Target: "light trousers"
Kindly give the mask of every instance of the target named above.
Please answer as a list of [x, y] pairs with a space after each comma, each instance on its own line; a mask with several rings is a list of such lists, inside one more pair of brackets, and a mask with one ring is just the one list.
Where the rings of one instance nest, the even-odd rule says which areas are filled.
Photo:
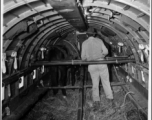
[[100, 65], [90, 65], [88, 66], [88, 70], [90, 73], [92, 81], [93, 86], [92, 89], [92, 93], [93, 101], [100, 101], [99, 90], [99, 82], [101, 78], [102, 85], [106, 96], [106, 98], [111, 99], [113, 99], [113, 95], [110, 84], [109, 78], [109, 74], [107, 64], [102, 64]]

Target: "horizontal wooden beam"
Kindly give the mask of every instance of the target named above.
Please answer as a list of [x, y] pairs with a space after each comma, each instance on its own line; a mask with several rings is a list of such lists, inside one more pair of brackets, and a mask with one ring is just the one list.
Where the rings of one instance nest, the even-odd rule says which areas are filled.
[[117, 64], [124, 63], [135, 62], [135, 60], [133, 59], [114, 59], [110, 60], [101, 60], [91, 61], [77, 60], [68, 60], [54, 61], [38, 61], [30, 65], [33, 66], [40, 66], [44, 65], [45, 66], [60, 65], [81, 65], [96, 64]]

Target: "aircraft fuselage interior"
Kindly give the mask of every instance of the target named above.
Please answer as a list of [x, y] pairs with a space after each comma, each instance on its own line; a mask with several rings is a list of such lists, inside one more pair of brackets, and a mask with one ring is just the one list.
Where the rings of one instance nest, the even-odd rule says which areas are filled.
[[[150, 91], [149, 85], [150, 81], [149, 77], [150, 53], [150, 0], [3, 0], [2, 23], [3, 27], [2, 36], [2, 58], [1, 62], [2, 70], [1, 100], [2, 104], [2, 119], [5, 120], [148, 120], [149, 100], [148, 92]], [[95, 35], [98, 39], [102, 40], [108, 51], [108, 53], [103, 59], [97, 60], [83, 60], [81, 57], [83, 47], [82, 45], [89, 37], [87, 33], [89, 29], [94, 30]], [[91, 65], [107, 65], [109, 75], [99, 79], [98, 87], [99, 91], [100, 101], [99, 109], [95, 112], [94, 109], [93, 95], [95, 94], [93, 90], [93, 78], [87, 68]], [[103, 82], [108, 76], [110, 84], [114, 96], [115, 108], [113, 109], [106, 98], [105, 90], [106, 86]]]

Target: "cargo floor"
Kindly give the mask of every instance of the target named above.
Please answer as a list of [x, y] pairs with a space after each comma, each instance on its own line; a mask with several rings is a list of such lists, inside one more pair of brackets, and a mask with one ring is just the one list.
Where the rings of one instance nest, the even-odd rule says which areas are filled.
[[[77, 120], [78, 103], [79, 99], [79, 94], [81, 94], [78, 89], [73, 90], [69, 89], [68, 91], [67, 89], [67, 98], [63, 98], [61, 91], [55, 96], [52, 95], [52, 91], [50, 90], [46, 96], [40, 101], [36, 104], [34, 108], [24, 117], [24, 120]], [[91, 89], [87, 89], [86, 92], [86, 98], [85, 103], [83, 109], [84, 109], [83, 116], [83, 120], [143, 120], [141, 115], [140, 117], [138, 113], [138, 112], [130, 100], [127, 98], [125, 102], [125, 105], [123, 104], [124, 100], [125, 93], [124, 92], [121, 88], [122, 87], [113, 87], [114, 94], [114, 98], [117, 106], [118, 107], [120, 108], [115, 111], [113, 111], [109, 105], [106, 99], [103, 89], [101, 87], [100, 94], [101, 102], [101, 106], [99, 110], [95, 112], [92, 109], [93, 102], [92, 100], [91, 93], [92, 95]], [[105, 112], [102, 112], [103, 109], [105, 109]]]

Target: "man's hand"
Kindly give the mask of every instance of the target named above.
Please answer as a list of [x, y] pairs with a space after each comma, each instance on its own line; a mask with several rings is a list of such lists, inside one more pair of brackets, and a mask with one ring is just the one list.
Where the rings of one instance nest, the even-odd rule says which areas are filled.
[[102, 53], [102, 58], [106, 57], [104, 56], [106, 55]]

